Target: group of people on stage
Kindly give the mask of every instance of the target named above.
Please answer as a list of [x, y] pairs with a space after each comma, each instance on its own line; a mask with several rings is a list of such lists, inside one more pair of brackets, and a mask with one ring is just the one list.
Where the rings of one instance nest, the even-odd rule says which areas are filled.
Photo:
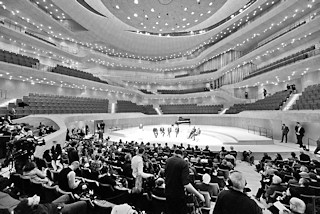
[[188, 137], [188, 139], [193, 139], [193, 141], [195, 141], [195, 137], [199, 135], [200, 135], [201, 131], [200, 128], [196, 129], [196, 127], [193, 127], [193, 128], [190, 133]]
[[[177, 137], [179, 133], [179, 127], [178, 125], [174, 126], [173, 124], [167, 128], [167, 136], [170, 137], [171, 137], [171, 133], [174, 128], [176, 135], [176, 137]], [[158, 130], [155, 126], [155, 128], [153, 128], [153, 132], [156, 139], [157, 138], [159, 134]], [[163, 137], [164, 137], [166, 133], [165, 134], [165, 129], [164, 127], [160, 127], [159, 132], [160, 130], [160, 135], [161, 133]]]
[[[177, 125], [173, 125], [173, 124], [167, 128], [167, 136], [170, 137], [171, 137], [171, 133], [173, 130], [174, 129], [176, 136], [177, 137], [179, 133], [179, 126]], [[188, 139], [196, 140], [195, 139], [195, 137], [199, 135], [200, 135], [201, 131], [199, 127], [197, 130], [194, 126], [190, 133], [188, 137]], [[160, 127], [158, 132], [158, 128], [154, 127], [153, 130], [153, 131], [155, 138], [157, 138], [159, 134], [159, 131], [163, 138], [166, 134], [166, 132], [164, 127]]]

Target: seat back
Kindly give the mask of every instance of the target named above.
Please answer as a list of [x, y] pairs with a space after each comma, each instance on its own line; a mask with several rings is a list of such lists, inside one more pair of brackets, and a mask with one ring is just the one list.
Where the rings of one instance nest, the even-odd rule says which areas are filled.
[[204, 191], [200, 191], [200, 192], [204, 197], [205, 198], [204, 207], [209, 208], [211, 207], [211, 197], [209, 193], [210, 192]]
[[30, 178], [25, 176], [21, 176], [21, 180], [23, 188], [24, 195], [25, 194], [29, 196], [33, 196], [30, 194], [32, 194], [31, 187], [31, 183]]
[[44, 198], [43, 191], [43, 189], [42, 182], [35, 181], [31, 179], [30, 182], [30, 195], [35, 195], [35, 194], [41, 197], [40, 198], [40, 199]]
[[107, 184], [105, 184], [99, 183], [99, 187], [97, 193], [98, 197], [102, 199], [107, 199], [114, 196], [115, 192], [112, 186], [113, 185]]
[[151, 193], [152, 207], [152, 213], [157, 214], [165, 213], [166, 211], [166, 198], [159, 197], [152, 194]]
[[58, 194], [57, 190], [58, 186], [57, 185], [53, 186], [50, 186], [46, 184], [42, 184], [43, 188], [43, 194], [44, 198], [43, 200], [44, 202], [42, 203], [49, 203], [53, 201], [58, 198], [59, 195]]

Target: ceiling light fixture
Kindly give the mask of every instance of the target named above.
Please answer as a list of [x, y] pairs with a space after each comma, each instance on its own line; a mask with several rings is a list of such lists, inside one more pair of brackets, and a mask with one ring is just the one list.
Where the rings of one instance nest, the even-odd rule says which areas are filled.
[[139, 1], [138, 0], [134, 0], [134, 4], [139, 4]]

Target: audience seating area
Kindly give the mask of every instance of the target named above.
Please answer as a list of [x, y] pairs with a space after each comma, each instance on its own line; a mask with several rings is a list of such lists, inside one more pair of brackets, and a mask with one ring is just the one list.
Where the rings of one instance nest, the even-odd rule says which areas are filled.
[[117, 103], [117, 113], [123, 113], [136, 112], [140, 112], [149, 115], [156, 115], [157, 113], [155, 110], [152, 105], [137, 105], [136, 103], [132, 103], [131, 101], [122, 100], [118, 100]]
[[69, 76], [71, 76], [84, 79], [98, 82], [108, 84], [106, 81], [104, 81], [97, 77], [93, 76], [93, 74], [79, 70], [66, 67], [59, 65], [58, 65], [52, 69], [52, 72]]
[[210, 90], [204, 87], [200, 87], [202, 88], [195, 88], [180, 90], [159, 90], [157, 91], [161, 94], [182, 94], [197, 93], [207, 91], [208, 91]]
[[223, 107], [223, 105], [205, 105], [201, 106], [196, 104], [176, 104], [172, 105], [160, 105], [161, 111], [162, 109], [163, 114], [218, 114], [221, 110]]
[[39, 94], [29, 94], [29, 96], [24, 96], [22, 100], [20, 99], [17, 100], [16, 104], [10, 103], [8, 107], [10, 109], [14, 108], [17, 115], [43, 114], [56, 114], [79, 113], [108, 113], [108, 100], [104, 99], [89, 98], [83, 97], [76, 97], [66, 96]]
[[29, 67], [33, 67], [40, 63], [38, 59], [37, 59], [26, 56], [19, 54], [13, 53], [5, 50], [1, 50], [0, 48], [0, 61], [1, 61], [18, 65]]
[[214, 69], [212, 70], [200, 71], [200, 74], [204, 74], [216, 72], [218, 69]]
[[252, 73], [247, 76], [243, 78], [244, 80], [261, 74], [287, 65], [293, 63], [294, 63], [297, 61], [305, 59], [309, 57], [310, 57], [308, 53], [310, 51], [314, 50], [315, 48], [314, 44], [313, 46], [286, 57], [276, 61], [263, 67], [259, 68]]
[[153, 93], [145, 89], [139, 89], [142, 93], [147, 94], [153, 94]]
[[283, 91], [277, 92], [275, 94], [268, 96], [263, 99], [259, 100], [254, 103], [236, 104], [235, 105], [230, 107], [225, 113], [228, 114], [236, 114], [242, 111], [249, 110], [279, 110], [284, 102], [288, 99], [292, 91], [286, 90]]
[[302, 93], [302, 94], [296, 102], [292, 107], [293, 110], [308, 109], [320, 109], [320, 85], [318, 84], [316, 85], [312, 85], [307, 87]]

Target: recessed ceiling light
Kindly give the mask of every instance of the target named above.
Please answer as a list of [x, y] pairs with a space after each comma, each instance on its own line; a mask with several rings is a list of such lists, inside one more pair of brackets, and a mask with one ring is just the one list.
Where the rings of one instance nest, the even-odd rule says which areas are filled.
[[183, 18], [182, 21], [186, 21], [186, 18]]
[[166, 27], [168, 24], [169, 23], [165, 23]]
[[151, 12], [154, 12], [155, 11], [154, 8], [151, 8]]
[[184, 7], [184, 11], [187, 11], [189, 9], [185, 8]]
[[211, 13], [210, 9], [207, 13], [209, 13], [207, 14]]
[[157, 26], [159, 23], [160, 22], [156, 22]]
[[203, 16], [203, 13], [201, 13], [200, 16]]
[[194, 12], [191, 12], [191, 15], [194, 15]]
[[147, 14], [146, 16], [145, 14], [145, 18], [148, 18]]
[[209, 6], [212, 6], [213, 2], [211, 2], [210, 1]]
[[114, 6], [117, 8], [115, 9], [120, 9], [119, 5]]
[[128, 17], [126, 18], [130, 20], [132, 18]]
[[141, 25], [144, 25], [142, 22]]
[[187, 26], [191, 24], [189, 23], [186, 24]]
[[138, 17], [138, 14], [136, 13], [134, 13], [134, 17]]
[[134, 0], [134, 4], [139, 4], [139, 1], [138, 0]]
[[198, 22], [198, 20], [195, 20], [195, 22]]
[[155, 26], [151, 27], [154, 29], [155, 29]]

